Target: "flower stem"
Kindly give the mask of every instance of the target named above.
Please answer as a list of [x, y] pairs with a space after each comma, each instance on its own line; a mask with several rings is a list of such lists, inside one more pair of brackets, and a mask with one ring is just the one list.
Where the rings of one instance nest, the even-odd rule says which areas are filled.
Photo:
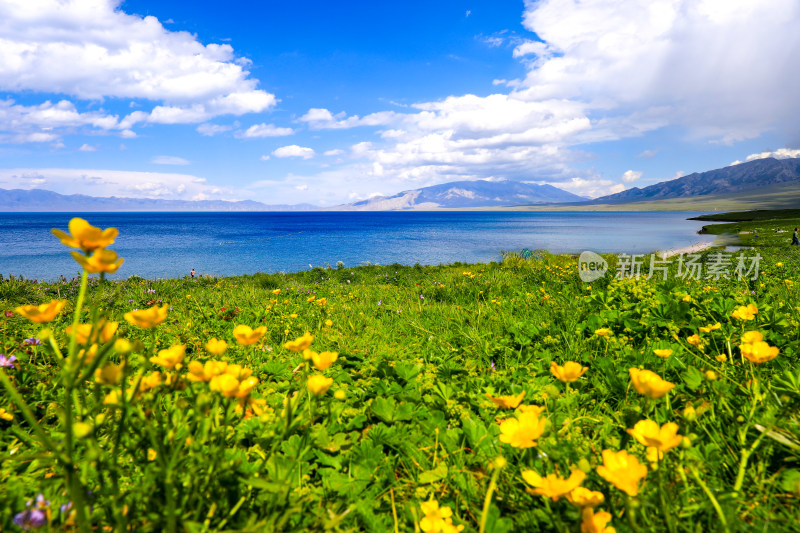
[[501, 468], [495, 467], [491, 477], [487, 492], [483, 504], [479, 533], [484, 533], [486, 529], [486, 524], [490, 507], [492, 495], [496, 487], [497, 479]]
[[725, 532], [730, 532], [726, 518], [717, 500], [706, 484], [702, 480], [695, 468], [690, 468], [689, 471], [692, 477], [700, 486], [708, 497], [718, 516]]

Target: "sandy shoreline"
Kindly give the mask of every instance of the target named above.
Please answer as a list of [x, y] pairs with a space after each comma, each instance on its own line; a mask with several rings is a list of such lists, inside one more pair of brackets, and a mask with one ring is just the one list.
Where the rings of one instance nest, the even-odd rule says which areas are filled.
[[663, 259], [682, 254], [692, 254], [701, 252], [715, 245], [711, 240], [710, 242], [699, 242], [683, 247], [670, 249], [662, 251], [658, 251], [657, 254]]

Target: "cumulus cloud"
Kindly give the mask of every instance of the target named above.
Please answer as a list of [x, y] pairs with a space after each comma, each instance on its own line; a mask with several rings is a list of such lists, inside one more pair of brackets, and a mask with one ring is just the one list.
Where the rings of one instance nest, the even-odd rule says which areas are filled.
[[152, 158], [151, 162], [155, 164], [164, 165], [176, 165], [181, 166], [190, 164], [190, 161], [180, 157], [174, 156], [168, 156], [162, 155], [160, 156], [156, 156]]
[[285, 158], [296, 157], [304, 159], [309, 159], [314, 157], [315, 153], [313, 149], [296, 145], [288, 145], [277, 149], [272, 152], [272, 155], [279, 158]]
[[97, 151], [97, 147], [92, 145], [87, 144], [85, 143], [78, 148], [79, 151], [86, 152], [93, 152]]
[[212, 136], [229, 131], [233, 129], [233, 127], [228, 125], [220, 125], [209, 123], [200, 124], [196, 129], [197, 132], [204, 136]]
[[272, 124], [267, 124], [264, 123], [260, 124], [254, 125], [243, 131], [237, 132], [236, 136], [240, 138], [261, 138], [283, 136], [291, 135], [295, 133], [292, 128], [278, 127]]
[[230, 189], [208, 185], [204, 178], [186, 174], [89, 169], [63, 169], [59, 168], [39, 169], [23, 169], [0, 169], [0, 188], [13, 189], [26, 189], [41, 188], [41, 184], [46, 184], [46, 189], [63, 194], [74, 194], [77, 186], [81, 193], [97, 197], [115, 196], [119, 197], [176, 199], [189, 200], [198, 195], [206, 195], [206, 198], [235, 200], [239, 199], [236, 192]]
[[[631, 170], [620, 181], [602, 180], [600, 176], [575, 172], [573, 165], [587, 156], [578, 147], [642, 135], [669, 126], [677, 127], [690, 140], [732, 143], [778, 129], [799, 134], [800, 106], [796, 105], [800, 87], [800, 72], [793, 67], [794, 51], [800, 48], [800, 4], [793, 0], [727, 0], [526, 0], [523, 25], [537, 37], [518, 41], [512, 54], [526, 65], [526, 77], [504, 83], [512, 90], [487, 96], [463, 95], [413, 105], [403, 112], [389, 111], [358, 116], [314, 107], [299, 119], [314, 130], [376, 126], [382, 142], [352, 145], [351, 156], [364, 160], [348, 170], [367, 182], [380, 174], [383, 180], [412, 181], [422, 186], [457, 179], [476, 179], [496, 176], [514, 179], [540, 179], [591, 195], [617, 193], [642, 175]], [[639, 157], [654, 157], [658, 150], [644, 150]]]
[[643, 174], [641, 171], [628, 170], [624, 172], [621, 178], [624, 183], [631, 183], [636, 181], [641, 178]]
[[[60, 94], [84, 101], [101, 101], [108, 98], [143, 100], [157, 104], [148, 111], [135, 111], [122, 119], [104, 113], [79, 113], [72, 102], [66, 99], [57, 104], [43, 103], [38, 114], [49, 109], [56, 115], [42, 125], [53, 128], [78, 125], [86, 125], [105, 130], [113, 129], [128, 130], [138, 123], [198, 123], [220, 115], [239, 115], [267, 110], [277, 102], [274, 96], [258, 88], [258, 81], [250, 77], [245, 58], [236, 57], [231, 46], [226, 44], [202, 44], [190, 33], [167, 30], [156, 18], [126, 14], [120, 9], [118, 0], [8, 0], [0, 3], [0, 47], [3, 51], [3, 59], [0, 63], [0, 91]], [[36, 124], [36, 107], [16, 110], [28, 115], [28, 124]]]
[[565, 97], [585, 104], [595, 117], [606, 119], [608, 126], [620, 118], [648, 111], [665, 123], [685, 127], [693, 137], [728, 143], [757, 136], [770, 129], [783, 126], [796, 129], [800, 111], [795, 103], [800, 87], [800, 73], [791, 66], [800, 43], [800, 33], [796, 31], [800, 16], [800, 5], [794, 0], [766, 0], [759, 2], [744, 0], [587, 0], [527, 0], [523, 26], [535, 33], [555, 53], [533, 67], [517, 89], [534, 99]]
[[[795, 158], [800, 158], [800, 149], [793, 149], [784, 148], [773, 151], [767, 151], [747, 156], [744, 162], [747, 162], [759, 159], [772, 158], [780, 159]], [[731, 165], [741, 164], [744, 161], [737, 161], [732, 162]]]

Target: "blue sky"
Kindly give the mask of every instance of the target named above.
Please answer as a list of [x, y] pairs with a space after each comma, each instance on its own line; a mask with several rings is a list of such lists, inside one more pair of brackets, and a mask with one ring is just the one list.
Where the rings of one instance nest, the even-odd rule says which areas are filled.
[[305, 203], [329, 206], [455, 180], [506, 179], [551, 184], [582, 195], [594, 197], [758, 157], [800, 157], [800, 72], [796, 67], [800, 41], [800, 1], [787, 0], [607, 0], [340, 2], [189, 2], [173, 0], [0, 0], [0, 188], [44, 188], [62, 193], [176, 199], [252, 199], [272, 204]]

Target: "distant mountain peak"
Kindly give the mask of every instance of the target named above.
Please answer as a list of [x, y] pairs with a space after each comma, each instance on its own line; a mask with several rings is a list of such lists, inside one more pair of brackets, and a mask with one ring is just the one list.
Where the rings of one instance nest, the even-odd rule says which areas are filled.
[[642, 188], [633, 187], [622, 192], [594, 199], [590, 203], [620, 203], [690, 197], [741, 192], [758, 188], [800, 181], [800, 158], [775, 159], [771, 157], [754, 160], [700, 173], [697, 172]]
[[160, 211], [301, 211], [319, 210], [319, 207], [308, 204], [292, 205], [269, 205], [252, 200], [234, 201], [212, 200], [201, 200], [197, 201], [115, 197], [95, 197], [83, 195], [64, 195], [51, 191], [39, 189], [26, 190], [18, 189], [8, 190], [0, 188], [0, 211], [9, 212], [75, 212]]
[[354, 210], [392, 210], [498, 207], [505, 206], [573, 202], [586, 201], [584, 198], [549, 185], [543, 185], [507, 180], [493, 179], [491, 180], [455, 181], [401, 192], [394, 195], [374, 197], [338, 207], [337, 209]]

